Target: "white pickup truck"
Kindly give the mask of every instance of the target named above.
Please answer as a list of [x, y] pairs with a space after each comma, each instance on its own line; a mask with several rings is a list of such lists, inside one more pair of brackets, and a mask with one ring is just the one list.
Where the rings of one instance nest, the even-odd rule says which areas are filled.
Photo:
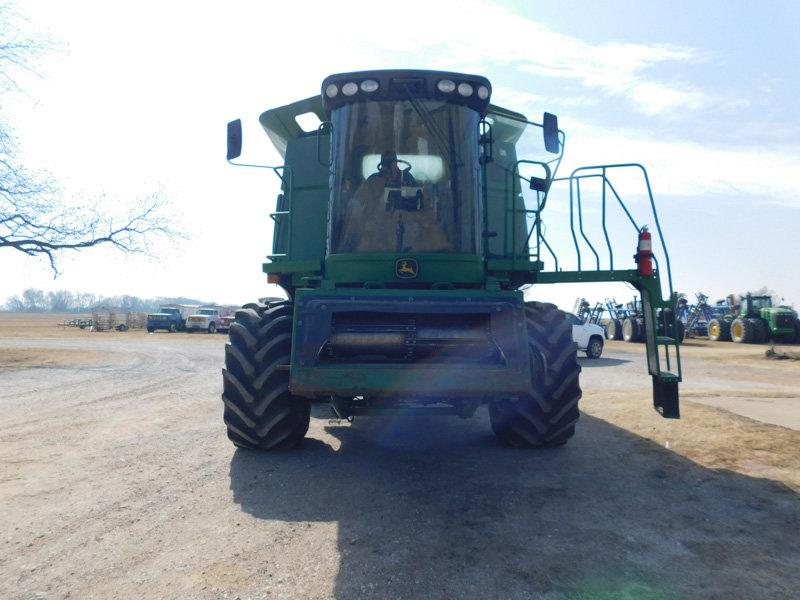
[[601, 326], [589, 323], [584, 323], [575, 315], [571, 313], [565, 313], [567, 321], [572, 325], [573, 333], [573, 339], [577, 344], [579, 350], [585, 352], [588, 358], [593, 359], [600, 358], [603, 352], [605, 332]]
[[187, 332], [206, 331], [209, 333], [215, 333], [221, 322], [223, 316], [221, 307], [215, 306], [201, 306], [192, 314], [187, 317], [185, 327]]

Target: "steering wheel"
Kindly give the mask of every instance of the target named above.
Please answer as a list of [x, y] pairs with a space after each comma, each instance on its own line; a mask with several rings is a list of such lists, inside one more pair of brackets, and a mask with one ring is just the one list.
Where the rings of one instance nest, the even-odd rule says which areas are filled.
[[[407, 173], [411, 171], [412, 165], [408, 162], [404, 160], [400, 159], [395, 159], [395, 161], [393, 161], [398, 163], [399, 164], [397, 165], [402, 164], [406, 165], [406, 168], [401, 170]], [[380, 161], [377, 166], [377, 170], [380, 171], [380, 170], [383, 165], [383, 161]]]

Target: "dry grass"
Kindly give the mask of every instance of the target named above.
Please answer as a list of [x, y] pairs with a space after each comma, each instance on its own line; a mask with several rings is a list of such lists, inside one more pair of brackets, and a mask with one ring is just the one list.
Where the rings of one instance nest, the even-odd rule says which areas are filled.
[[114, 361], [114, 355], [106, 351], [49, 348], [31, 347], [0, 347], [0, 372], [14, 369], [35, 368], [70, 367], [108, 364]]

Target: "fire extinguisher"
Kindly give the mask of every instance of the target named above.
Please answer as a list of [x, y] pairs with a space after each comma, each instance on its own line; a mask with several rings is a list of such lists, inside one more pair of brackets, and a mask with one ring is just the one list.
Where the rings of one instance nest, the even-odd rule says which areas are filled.
[[638, 272], [640, 276], [652, 276], [654, 272], [653, 262], [652, 241], [652, 237], [645, 224], [642, 228], [639, 233], [637, 253], [634, 257], [638, 266]]

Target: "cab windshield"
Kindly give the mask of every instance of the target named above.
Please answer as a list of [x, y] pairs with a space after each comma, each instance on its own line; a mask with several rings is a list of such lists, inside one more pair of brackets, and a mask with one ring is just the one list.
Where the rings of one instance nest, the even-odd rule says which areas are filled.
[[752, 297], [752, 301], [753, 307], [757, 309], [766, 308], [771, 308], [772, 304], [770, 297], [759, 296], [761, 297]]
[[371, 101], [349, 104], [332, 111], [334, 178], [330, 227], [330, 253], [375, 252], [450, 252], [475, 253], [477, 234], [476, 210], [478, 195], [478, 114], [472, 109], [444, 102], [414, 98], [410, 100]]

